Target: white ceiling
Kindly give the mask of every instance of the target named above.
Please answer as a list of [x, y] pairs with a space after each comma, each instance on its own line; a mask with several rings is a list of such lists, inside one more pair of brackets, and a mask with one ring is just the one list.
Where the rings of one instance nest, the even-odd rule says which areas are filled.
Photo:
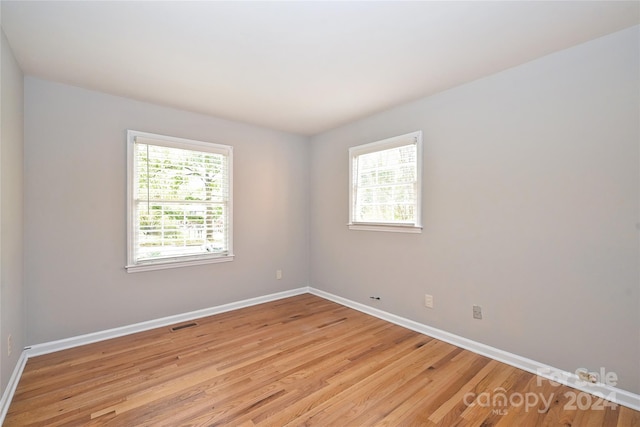
[[609, 33], [640, 23], [639, 1], [535, 2], [182, 2], [152, 1], [122, 2], [1, 1], [2, 27], [25, 74], [122, 96], [306, 135], [316, 134], [367, 115], [456, 86]]

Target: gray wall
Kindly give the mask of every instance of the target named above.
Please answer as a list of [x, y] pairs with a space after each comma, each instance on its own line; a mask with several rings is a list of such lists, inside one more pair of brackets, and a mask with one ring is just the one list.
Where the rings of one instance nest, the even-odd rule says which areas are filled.
[[[126, 99], [28, 77], [25, 81], [25, 277], [27, 285], [27, 343], [33, 344], [111, 328], [304, 286], [308, 285], [308, 144], [306, 138]], [[234, 262], [147, 272], [128, 273], [123, 269], [126, 262], [126, 129], [137, 130], [232, 145], [234, 149]], [[283, 269], [283, 280], [275, 280], [276, 269]]]
[[[636, 224], [639, 220], [639, 30], [635, 27], [540, 59], [445, 92], [378, 114], [312, 138], [311, 157], [311, 286], [366, 304], [372, 304], [369, 295], [381, 296], [378, 308], [569, 371], [582, 367], [616, 372], [620, 378], [618, 387], [640, 393], [640, 307], [639, 242]], [[423, 233], [418, 235], [348, 230], [348, 147], [418, 130], [424, 131]], [[484, 320], [472, 320], [472, 304], [482, 305]], [[423, 306], [424, 293], [434, 294], [435, 308], [428, 309]]]
[[[25, 81], [24, 255], [27, 310], [26, 344], [39, 343], [309, 285], [367, 304], [371, 295], [381, 296], [378, 308], [569, 371], [581, 366], [617, 372], [620, 387], [640, 393], [640, 290], [638, 222], [639, 218], [639, 36], [637, 27], [563, 51], [501, 73], [368, 118], [312, 138], [309, 145], [306, 138], [143, 103], [27, 77]], [[125, 132], [127, 128], [233, 145], [235, 149], [234, 190], [235, 262], [133, 274], [125, 273]], [[417, 130], [425, 132], [424, 231], [420, 235], [348, 231], [347, 147]], [[20, 238], [5, 228], [5, 220], [22, 217], [18, 151], [21, 145], [21, 75], [13, 59], [8, 67], [3, 37], [2, 93], [2, 342], [5, 346], [7, 327], [12, 327], [16, 348], [22, 348]], [[0, 348], [4, 384], [15, 362]], [[472, 304], [482, 305], [485, 319], [477, 322], [470, 317]], [[422, 306], [424, 293], [435, 295], [435, 309]], [[5, 150], [6, 132], [15, 145]], [[275, 269], [284, 271], [283, 280], [275, 280]]]
[[[23, 75], [14, 58], [4, 33], [1, 31], [1, 77], [0, 90], [1, 94], [0, 133], [0, 389], [4, 390], [25, 344], [25, 331], [23, 293], [23, 168]], [[7, 337], [12, 335], [13, 347], [11, 357], [7, 353]]]

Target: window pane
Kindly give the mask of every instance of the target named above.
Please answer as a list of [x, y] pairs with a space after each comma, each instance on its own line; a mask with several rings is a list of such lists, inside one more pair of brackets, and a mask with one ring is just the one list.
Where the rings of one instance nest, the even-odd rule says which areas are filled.
[[417, 144], [409, 144], [409, 145], [385, 149], [360, 155], [353, 159], [353, 166], [355, 173], [355, 210], [354, 221], [359, 222], [386, 223], [416, 223], [416, 206], [418, 199], [416, 182], [417, 178]]
[[[230, 154], [230, 147], [216, 145], [215, 152], [207, 151], [208, 145], [192, 141], [193, 149], [185, 141], [174, 138], [145, 134], [142, 142], [137, 142], [135, 136], [130, 142], [132, 146], [131, 174], [133, 180], [130, 184], [132, 195], [130, 212], [132, 216], [131, 220], [129, 264], [166, 260], [175, 261], [188, 256], [189, 260], [229, 255], [231, 246], [230, 189], [230, 155], [220, 154], [226, 148]], [[146, 142], [151, 140], [158, 141], [157, 145]]]
[[138, 193], [140, 198], [155, 200], [223, 200], [227, 197], [226, 190], [226, 156], [218, 154], [199, 152], [181, 149], [143, 144], [136, 144], [136, 166], [139, 172]]
[[349, 207], [349, 228], [356, 230], [404, 232], [409, 233], [420, 233], [422, 228], [421, 221], [422, 131], [407, 134], [349, 148], [351, 166], [350, 170]]
[[152, 204], [145, 201], [139, 201], [137, 210], [138, 250], [137, 259], [141, 260], [212, 253], [225, 253], [227, 246], [227, 237], [225, 222], [225, 206], [218, 204]]

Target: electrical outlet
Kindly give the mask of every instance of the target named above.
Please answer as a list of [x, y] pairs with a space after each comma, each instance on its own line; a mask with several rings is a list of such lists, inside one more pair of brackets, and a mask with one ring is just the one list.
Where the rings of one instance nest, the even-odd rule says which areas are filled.
[[12, 336], [13, 335], [9, 334], [7, 340], [7, 350], [8, 356], [11, 356], [12, 352], [13, 343]]
[[428, 294], [425, 294], [424, 298], [424, 303], [425, 307], [429, 308], [433, 308], [433, 302], [434, 304], [433, 296]]
[[475, 305], [473, 307], [473, 318], [476, 319], [482, 319], [482, 311], [481, 306]]
[[282, 270], [276, 270], [276, 278], [277, 280], [281, 280], [282, 278]]

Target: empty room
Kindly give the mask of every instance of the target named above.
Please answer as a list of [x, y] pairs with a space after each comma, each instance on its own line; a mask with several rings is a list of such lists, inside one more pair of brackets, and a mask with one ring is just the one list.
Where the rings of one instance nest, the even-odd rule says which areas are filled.
[[184, 1], [0, 1], [1, 34], [0, 183], [0, 425], [8, 426], [640, 426], [640, 2], [636, 1], [353, 1], [302, 2]]

